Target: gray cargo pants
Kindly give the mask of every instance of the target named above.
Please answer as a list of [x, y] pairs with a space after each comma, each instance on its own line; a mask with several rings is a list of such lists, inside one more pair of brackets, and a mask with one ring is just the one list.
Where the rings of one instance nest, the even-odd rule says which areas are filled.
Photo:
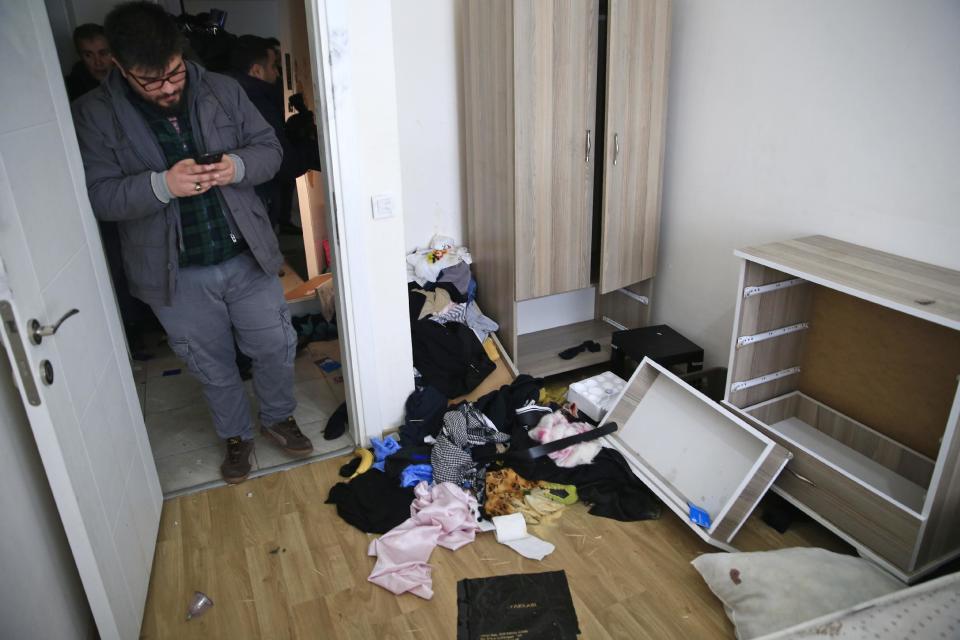
[[253, 438], [249, 401], [235, 361], [234, 335], [240, 348], [253, 362], [253, 386], [260, 403], [260, 421], [265, 424], [277, 423], [292, 415], [296, 405], [293, 393], [293, 369], [297, 340], [277, 274], [266, 274], [248, 252], [213, 266], [180, 268], [173, 305], [152, 307], [166, 332], [171, 348], [200, 382], [218, 435], [224, 439], [237, 436], [247, 439]]

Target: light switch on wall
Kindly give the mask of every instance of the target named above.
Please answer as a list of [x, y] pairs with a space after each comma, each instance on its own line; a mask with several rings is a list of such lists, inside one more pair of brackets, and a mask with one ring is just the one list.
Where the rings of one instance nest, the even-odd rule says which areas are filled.
[[372, 197], [372, 211], [374, 219], [381, 219], [393, 217], [394, 213], [394, 204], [393, 197], [388, 194], [380, 194]]

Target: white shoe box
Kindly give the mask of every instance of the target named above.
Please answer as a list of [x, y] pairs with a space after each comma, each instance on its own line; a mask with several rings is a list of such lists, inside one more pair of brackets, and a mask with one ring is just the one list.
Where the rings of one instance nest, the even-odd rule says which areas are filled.
[[611, 372], [605, 372], [590, 378], [571, 384], [567, 393], [568, 402], [575, 403], [578, 409], [594, 420], [599, 422], [610, 408], [626, 385], [626, 381]]

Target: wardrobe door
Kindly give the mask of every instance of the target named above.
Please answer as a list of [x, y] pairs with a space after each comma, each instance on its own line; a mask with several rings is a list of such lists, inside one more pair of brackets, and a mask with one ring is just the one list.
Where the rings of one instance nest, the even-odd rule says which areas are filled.
[[599, 1], [595, 0], [518, 0], [514, 5], [515, 181], [516, 213], [516, 289], [518, 301], [587, 287], [590, 283], [590, 264], [594, 160], [592, 151], [596, 116], [596, 69]]
[[659, 227], [666, 104], [671, 4], [669, 0], [609, 0], [608, 31], [606, 116], [600, 283], [601, 293], [606, 293], [654, 276]]

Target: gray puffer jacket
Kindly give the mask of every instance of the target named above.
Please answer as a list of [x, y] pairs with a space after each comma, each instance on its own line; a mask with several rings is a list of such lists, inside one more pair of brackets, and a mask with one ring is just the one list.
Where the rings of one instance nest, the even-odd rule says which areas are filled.
[[[168, 169], [164, 153], [140, 111], [129, 101], [125, 79], [114, 69], [101, 87], [73, 103], [74, 120], [84, 165], [90, 202], [97, 219], [118, 221], [124, 266], [131, 294], [152, 305], [170, 305], [176, 287], [180, 238], [180, 209], [177, 197], [164, 204], [156, 195], [151, 184], [151, 174]], [[243, 178], [237, 183], [217, 188], [231, 228], [239, 230], [260, 266], [267, 274], [276, 274], [283, 261], [264, 206], [253, 187], [272, 178], [280, 166], [283, 152], [273, 131], [234, 79], [207, 71], [192, 62], [187, 62], [190, 120], [198, 151], [233, 153], [243, 161]]]

